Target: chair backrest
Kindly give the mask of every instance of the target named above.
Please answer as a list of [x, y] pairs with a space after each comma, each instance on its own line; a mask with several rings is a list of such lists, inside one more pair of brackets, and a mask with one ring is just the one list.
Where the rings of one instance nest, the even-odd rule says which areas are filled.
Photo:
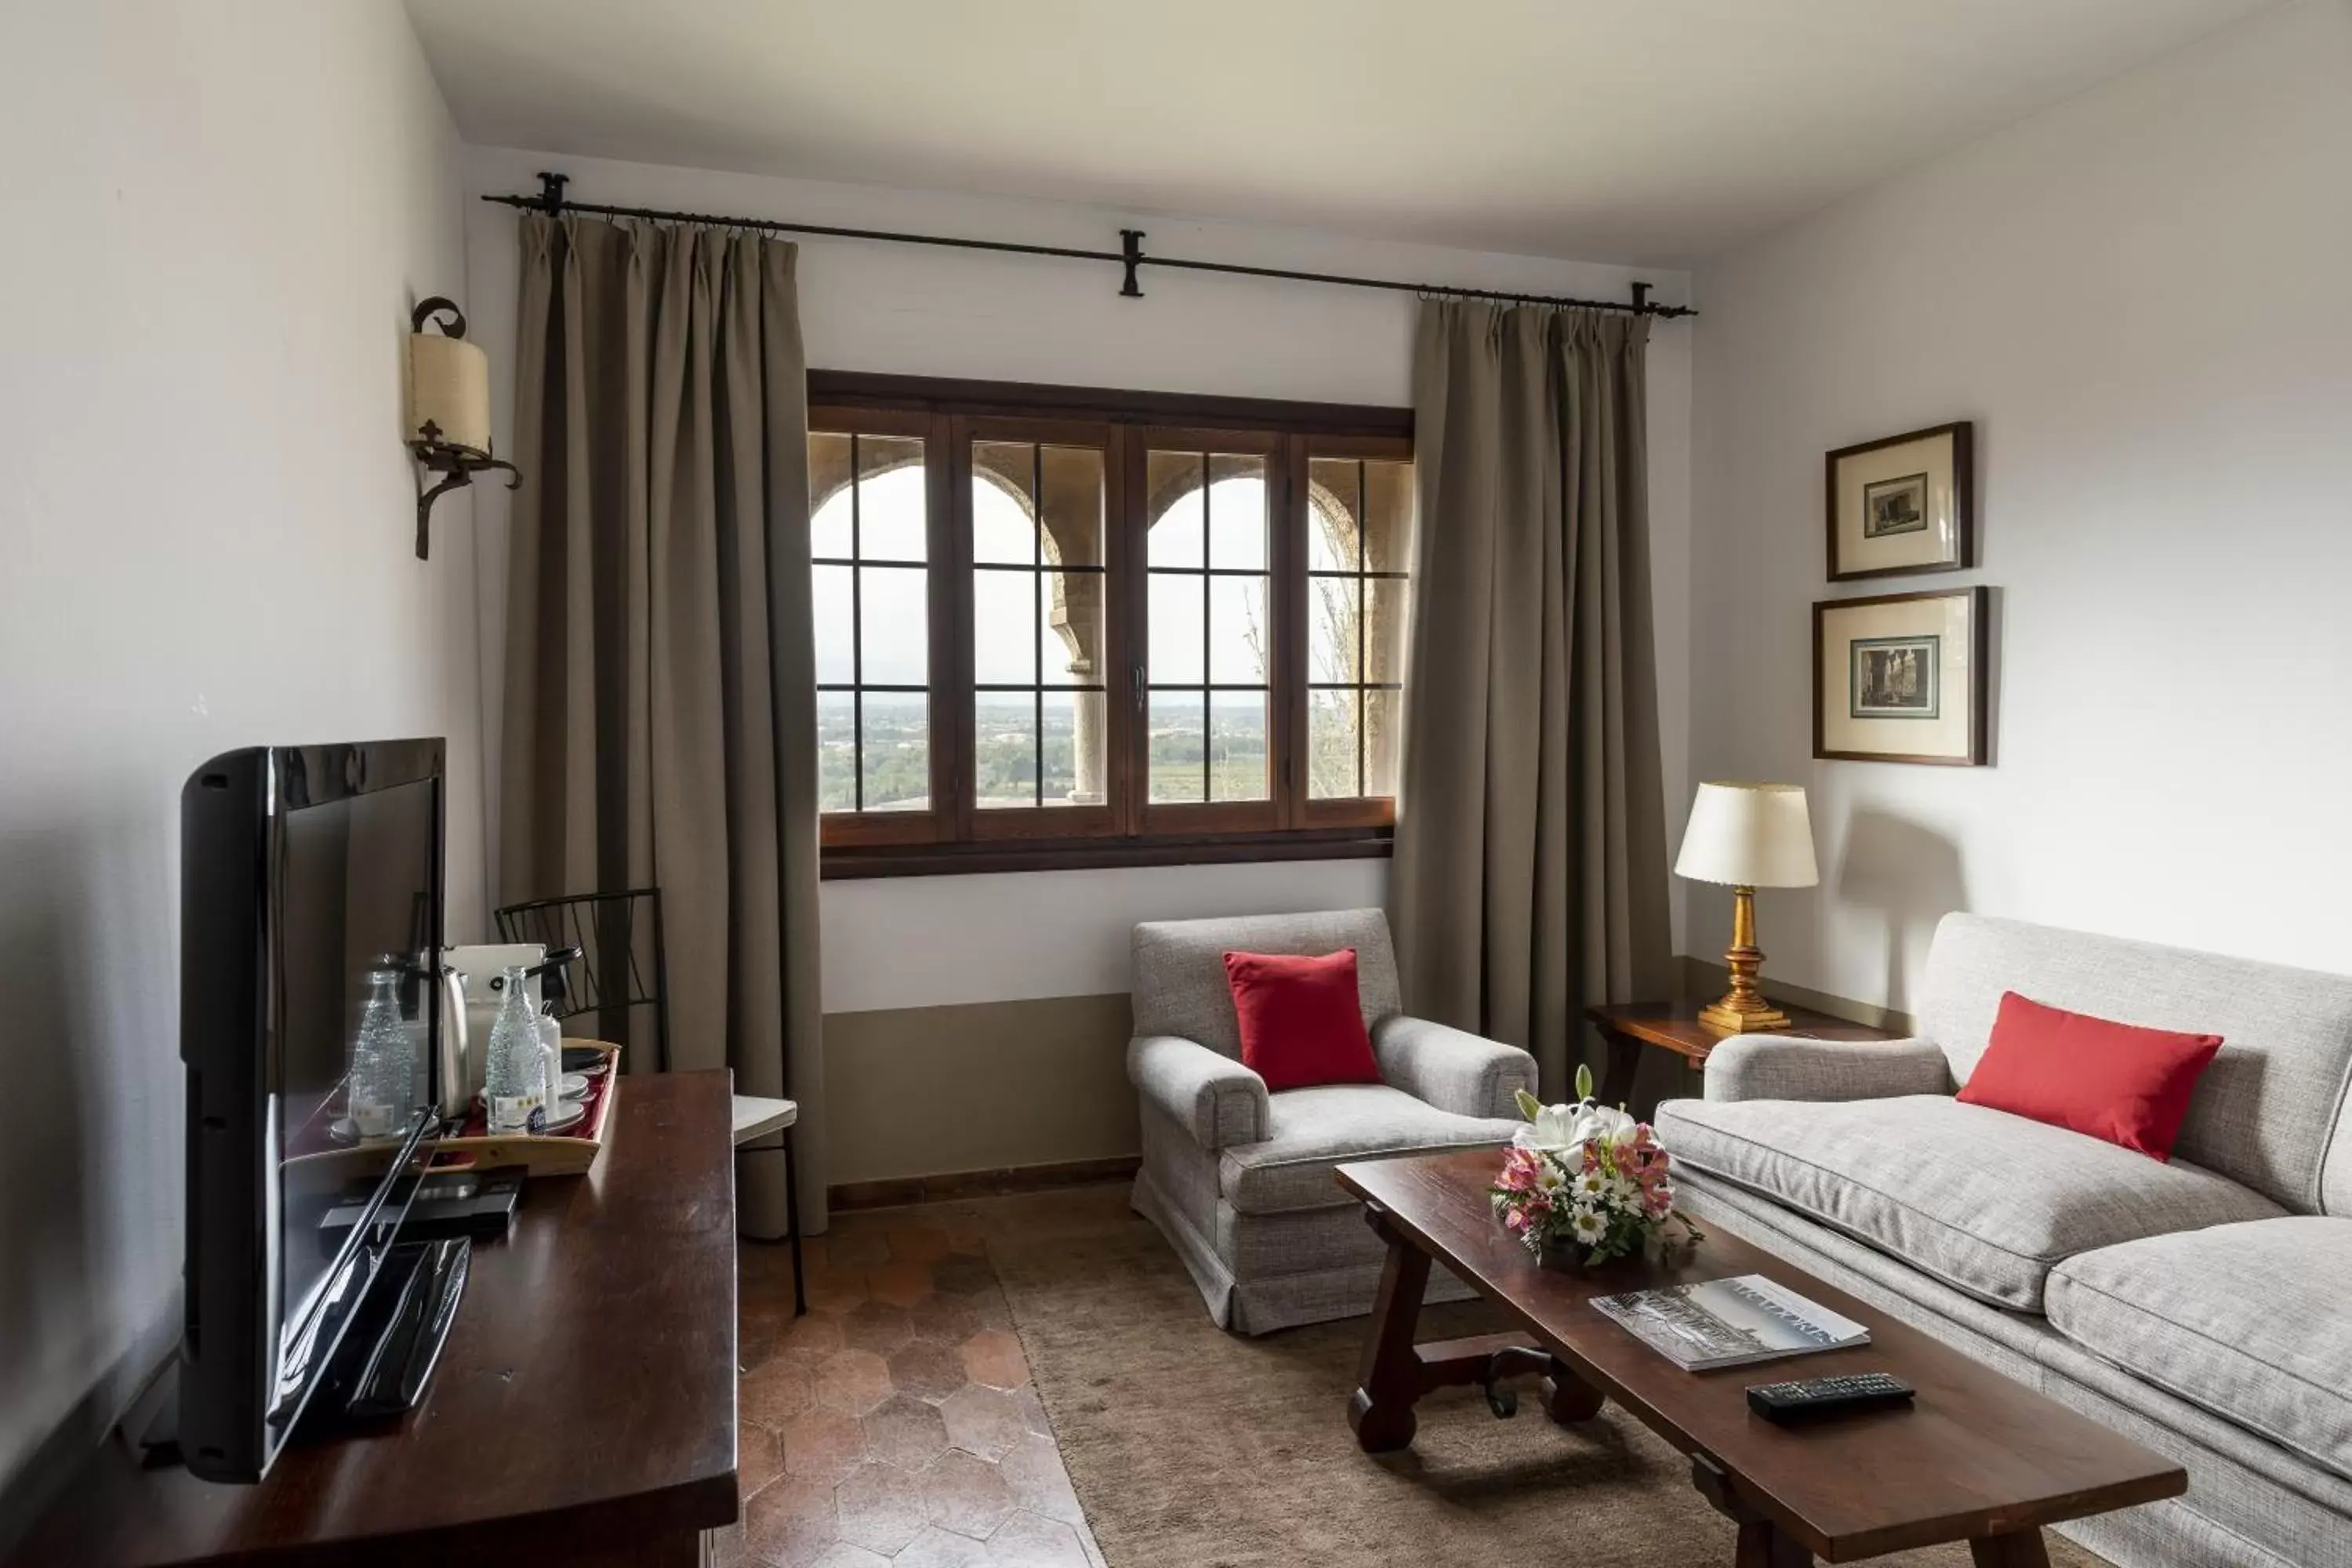
[[1955, 1081], [1964, 1084], [1985, 1049], [2002, 994], [2011, 990], [2045, 1005], [2146, 1026], [2221, 1036], [2224, 1044], [2199, 1084], [2174, 1150], [2184, 1160], [2230, 1177], [2298, 1212], [2352, 1213], [2352, 1137], [2340, 1129], [2352, 1068], [2352, 977], [2016, 921], [1956, 913], [1941, 921], [1931, 951], [1917, 1018], [1921, 1034], [1943, 1048]]
[[1240, 1055], [1237, 1024], [1223, 963], [1224, 953], [1236, 951], [1292, 955], [1323, 955], [1351, 946], [1357, 952], [1360, 1000], [1368, 1028], [1401, 1010], [1397, 969], [1384, 913], [1376, 908], [1295, 914], [1145, 922], [1133, 928], [1131, 996], [1135, 1032], [1139, 1036], [1171, 1035], [1189, 1038], [1237, 1060]]
[[494, 913], [503, 941], [542, 943], [551, 951], [578, 945], [583, 956], [562, 973], [562, 999], [542, 981], [552, 1016], [564, 1020], [593, 1014], [594, 1037], [635, 1047], [634, 1023], [649, 1016], [653, 1027], [652, 1060], [642, 1060], [634, 1050], [623, 1052], [624, 1067], [667, 1071], [670, 1064], [665, 942], [659, 889], [650, 888], [614, 892], [578, 894], [504, 906]]

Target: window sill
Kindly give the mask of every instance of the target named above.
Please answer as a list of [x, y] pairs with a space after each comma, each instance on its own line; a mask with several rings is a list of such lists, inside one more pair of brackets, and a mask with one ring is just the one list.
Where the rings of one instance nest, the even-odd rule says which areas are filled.
[[1118, 868], [1376, 858], [1390, 856], [1393, 831], [1388, 827], [1349, 827], [1258, 833], [1112, 838], [1098, 837], [885, 846], [825, 846], [821, 854], [822, 880]]

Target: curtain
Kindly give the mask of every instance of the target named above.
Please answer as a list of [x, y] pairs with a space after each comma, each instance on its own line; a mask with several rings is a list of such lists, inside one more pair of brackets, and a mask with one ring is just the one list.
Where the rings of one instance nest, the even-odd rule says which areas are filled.
[[[816, 761], [807, 498], [805, 383], [792, 245], [724, 231], [524, 216], [515, 418], [523, 485], [512, 507], [500, 798], [500, 901], [656, 886], [662, 890], [671, 1066], [733, 1068], [738, 1092], [796, 1100], [800, 1220], [810, 1233], [824, 1226], [817, 903]], [[738, 1205], [746, 1234], [780, 1237], [787, 1219], [781, 1139], [739, 1152]], [[638, 1066], [650, 1065], [651, 1026], [638, 1024]]]
[[1581, 1011], [1591, 1003], [1670, 995], [1671, 940], [1647, 547], [1643, 316], [1424, 300], [1415, 346], [1416, 466], [1420, 511], [1407, 718], [1390, 904], [1409, 1010], [1532, 1050], [1547, 1098], [1559, 1099], [1587, 1047]]

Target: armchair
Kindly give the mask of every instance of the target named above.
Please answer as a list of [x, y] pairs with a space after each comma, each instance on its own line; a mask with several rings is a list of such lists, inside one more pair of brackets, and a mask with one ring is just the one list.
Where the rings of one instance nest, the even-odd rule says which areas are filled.
[[[1131, 1202], [1176, 1247], [1219, 1326], [1251, 1334], [1369, 1311], [1386, 1251], [1330, 1174], [1339, 1163], [1507, 1142], [1517, 1123], [1514, 1092], [1535, 1087], [1536, 1063], [1525, 1051], [1401, 1013], [1396, 965], [1384, 915], [1376, 909], [1308, 914], [1142, 923], [1133, 931], [1133, 1036], [1126, 1059], [1139, 1098], [1144, 1151]], [[1274, 1093], [1241, 1061], [1238, 1028], [1223, 962], [1227, 951], [1319, 955], [1350, 946], [1357, 950], [1360, 1004], [1384, 1082], [1313, 1087]], [[1428, 1300], [1459, 1299], [1470, 1291], [1449, 1275], [1432, 1279]]]

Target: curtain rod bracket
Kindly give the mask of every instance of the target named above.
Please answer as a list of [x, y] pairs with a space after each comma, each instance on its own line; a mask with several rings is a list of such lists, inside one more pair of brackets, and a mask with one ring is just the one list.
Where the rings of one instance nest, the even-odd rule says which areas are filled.
[[1631, 283], [1634, 310], [1646, 313], [1652, 310], [1648, 296], [1652, 285], [1645, 281], [1636, 281]]
[[1144, 294], [1139, 284], [1138, 271], [1139, 265], [1145, 260], [1140, 243], [1146, 232], [1135, 229], [1120, 229], [1122, 245], [1121, 257], [1125, 271], [1124, 282], [1119, 291], [1122, 297], [1141, 298]]
[[553, 216], [559, 215], [564, 204], [564, 188], [571, 178], [567, 174], [542, 171], [537, 175], [541, 184], [541, 206], [547, 216]]

